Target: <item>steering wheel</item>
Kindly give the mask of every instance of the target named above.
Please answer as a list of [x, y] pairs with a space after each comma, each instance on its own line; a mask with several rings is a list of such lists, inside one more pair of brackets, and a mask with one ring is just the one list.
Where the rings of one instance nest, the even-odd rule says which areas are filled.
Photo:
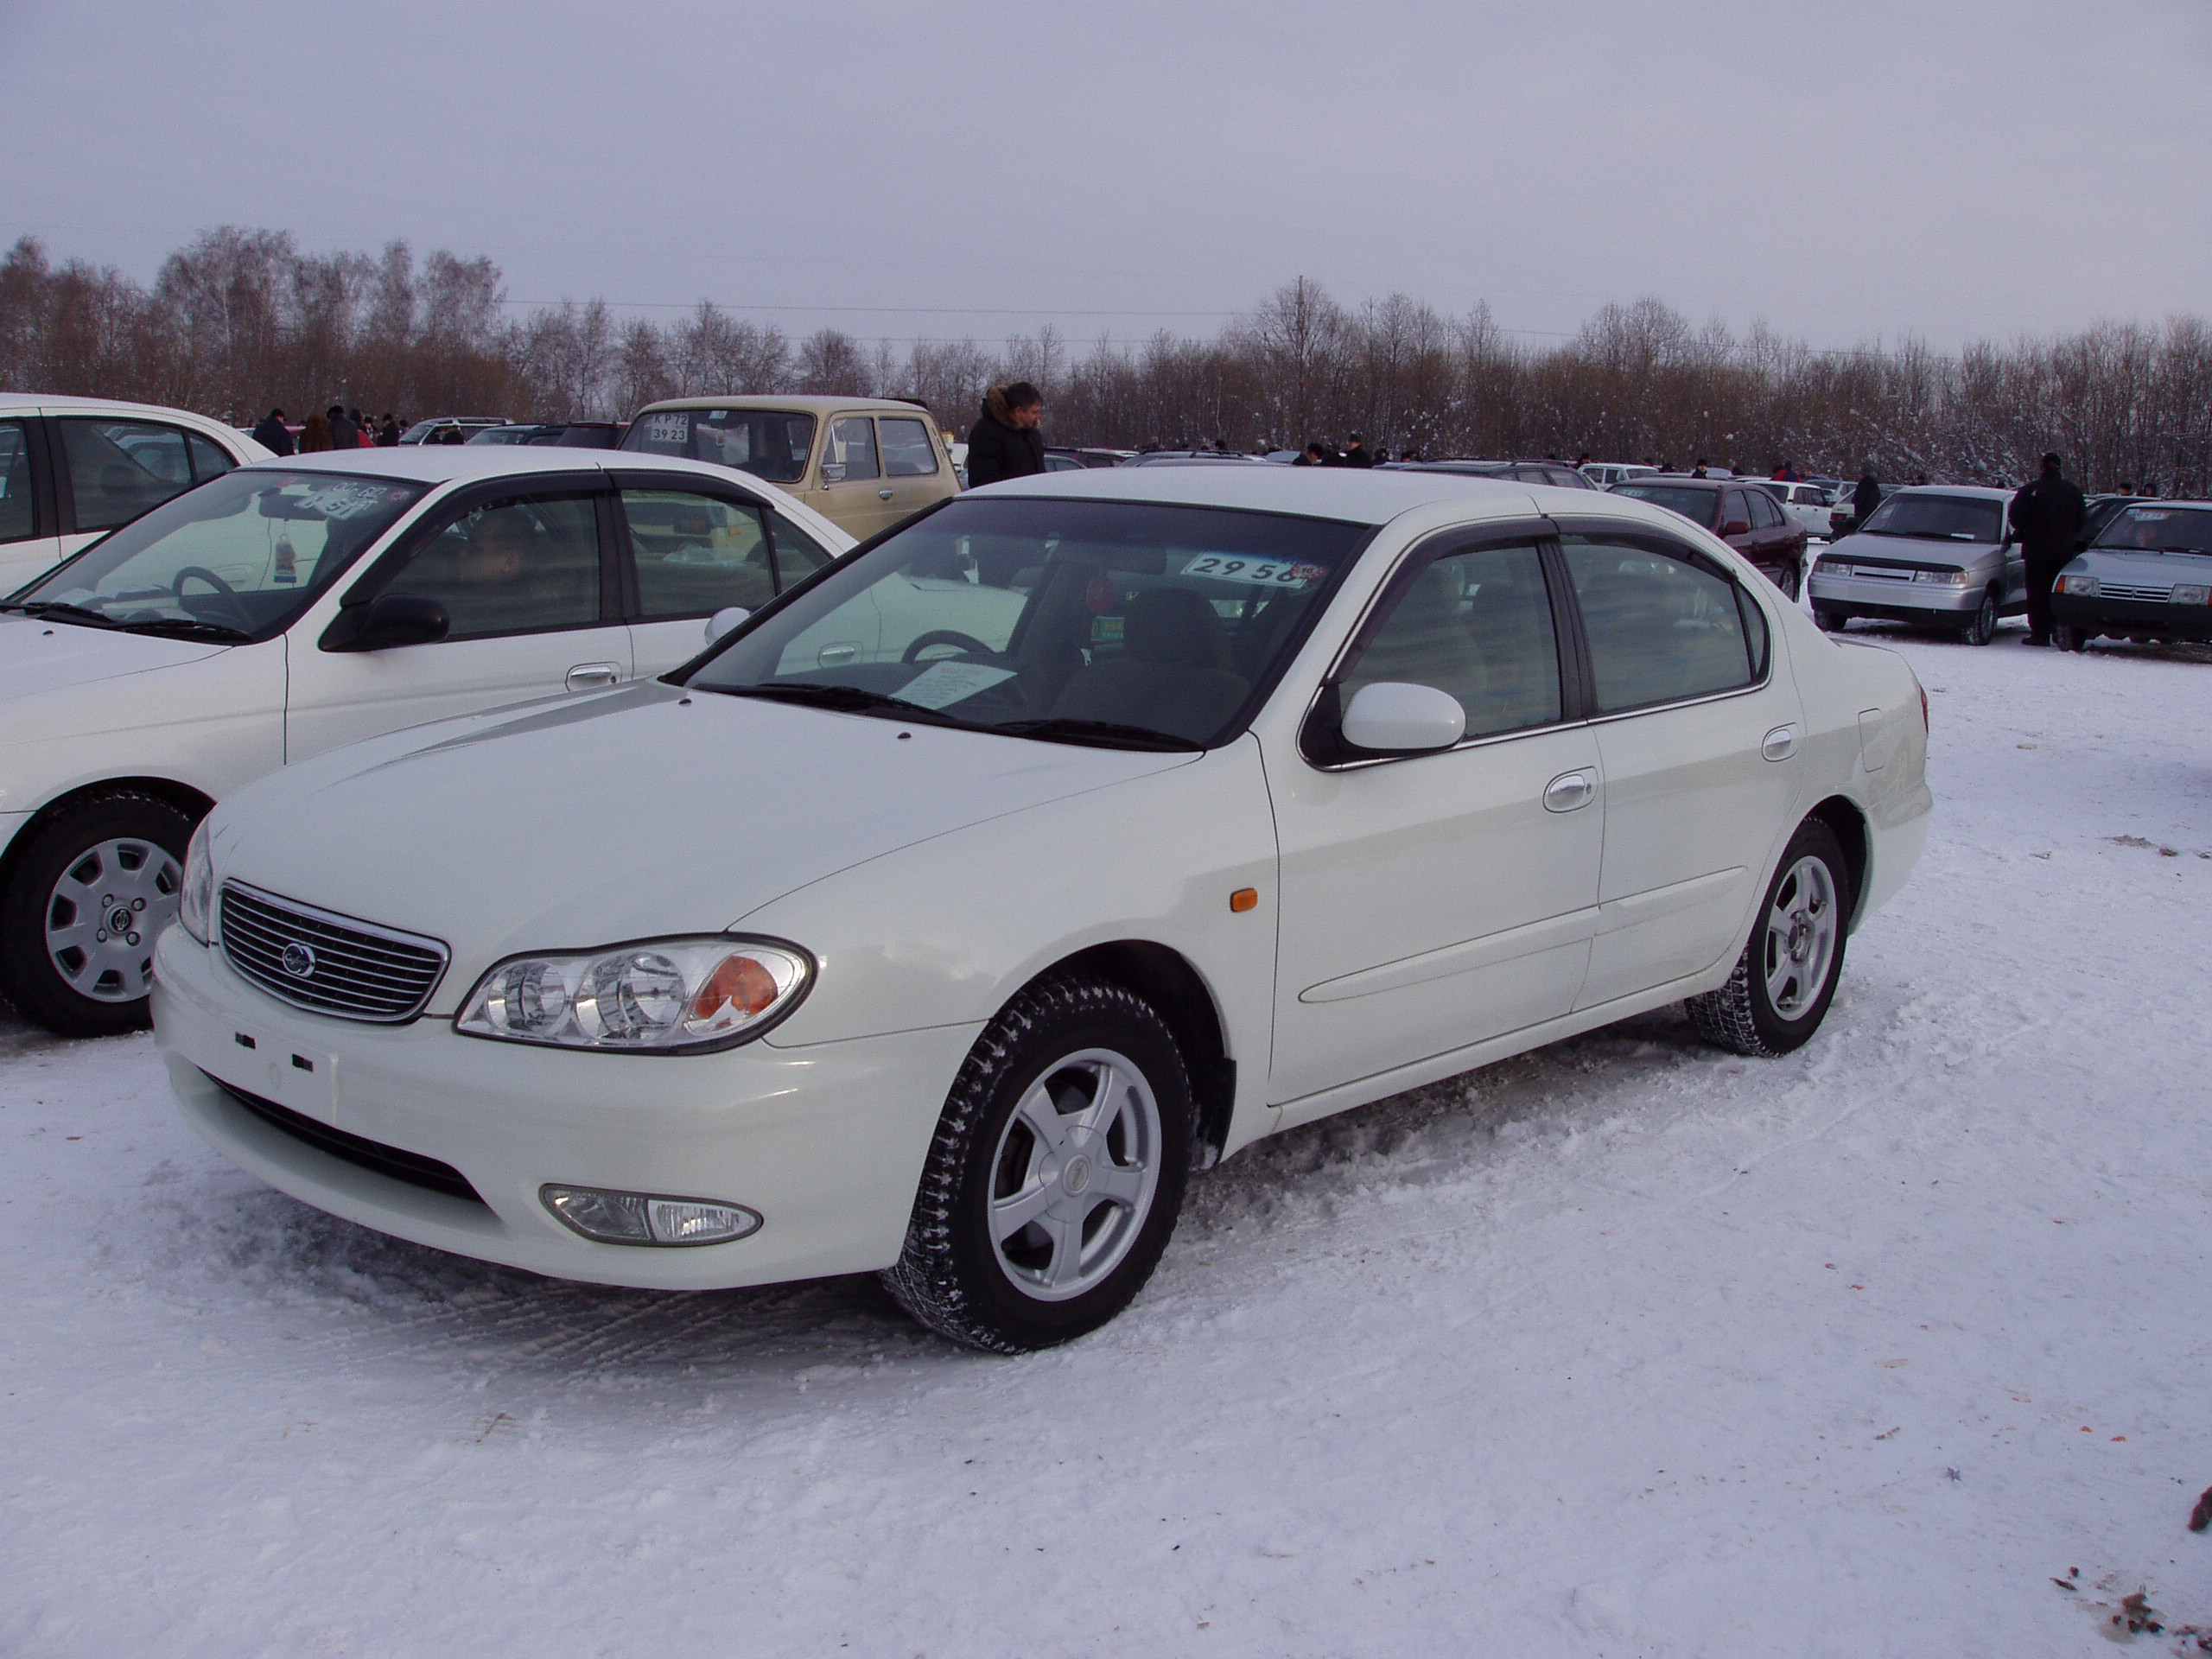
[[924, 651], [936, 645], [951, 645], [962, 652], [987, 657], [992, 654], [990, 647], [969, 635], [949, 629], [928, 631], [916, 639], [905, 649], [901, 660], [905, 664], [917, 663]]
[[188, 579], [198, 578], [214, 588], [220, 605], [226, 608], [242, 631], [251, 632], [253, 624], [237, 591], [219, 575], [205, 567], [188, 565], [179, 569], [173, 577], [172, 590], [181, 605], [189, 612], [193, 607], [184, 601], [183, 588]]

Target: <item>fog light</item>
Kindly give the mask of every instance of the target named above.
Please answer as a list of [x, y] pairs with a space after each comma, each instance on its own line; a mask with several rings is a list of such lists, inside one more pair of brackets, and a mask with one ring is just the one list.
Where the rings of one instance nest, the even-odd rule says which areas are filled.
[[707, 1200], [548, 1185], [541, 1188], [541, 1199], [556, 1217], [577, 1233], [596, 1242], [628, 1245], [686, 1246], [717, 1243], [743, 1238], [762, 1227], [764, 1218], [747, 1207]]

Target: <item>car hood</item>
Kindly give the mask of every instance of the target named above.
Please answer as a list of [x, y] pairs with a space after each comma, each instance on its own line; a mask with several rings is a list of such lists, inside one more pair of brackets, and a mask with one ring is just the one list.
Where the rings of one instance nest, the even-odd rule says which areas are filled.
[[199, 661], [231, 647], [200, 640], [181, 640], [11, 614], [0, 615], [0, 699], [10, 700], [30, 694], [54, 692], [87, 683]]
[[1849, 555], [1872, 560], [1885, 558], [1920, 563], [1950, 563], [1964, 566], [1998, 553], [2003, 543], [1965, 542], [1946, 538], [1872, 534], [1860, 531], [1839, 539], [1827, 550], [1830, 556]]
[[2076, 557], [2068, 569], [2081, 568], [2105, 575], [2136, 576], [2146, 583], [2204, 583], [2212, 574], [2212, 556], [2185, 552], [2155, 552], [2142, 550], [2094, 547]]
[[485, 965], [517, 951], [589, 947], [629, 939], [732, 928], [765, 904], [861, 861], [1013, 811], [1189, 763], [1195, 754], [1079, 747], [651, 684], [441, 724], [342, 749], [265, 779], [225, 802], [211, 822], [216, 874], [350, 916], [446, 940], [454, 964], [433, 1007], [446, 1009]]

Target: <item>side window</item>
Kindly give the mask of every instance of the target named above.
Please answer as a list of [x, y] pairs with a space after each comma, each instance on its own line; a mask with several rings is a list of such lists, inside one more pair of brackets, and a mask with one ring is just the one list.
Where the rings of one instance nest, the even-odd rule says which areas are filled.
[[875, 479], [880, 476], [873, 422], [867, 416], [842, 416], [833, 421], [823, 461], [823, 476], [825, 483]]
[[201, 482], [232, 469], [236, 464], [228, 454], [218, 445], [198, 433], [187, 434], [195, 482]]
[[1568, 537], [1561, 543], [1580, 607], [1591, 654], [1599, 712], [1605, 713], [1706, 695], [1750, 683], [1758, 667], [1734, 584], [1690, 560], [1642, 546]]
[[1780, 507], [1765, 491], [1751, 493], [1751, 498], [1754, 512], [1754, 527], [1768, 529], [1782, 527], [1785, 521]]
[[36, 528], [28, 431], [22, 420], [0, 421], [0, 543], [32, 537]]
[[772, 537], [779, 589], [790, 587], [832, 562], [834, 556], [792, 519], [772, 506], [767, 512]]
[[1362, 685], [1380, 681], [1410, 682], [1440, 689], [1459, 699], [1466, 711], [1469, 736], [1489, 734], [1548, 724], [1562, 716], [1558, 654], [1547, 587], [1539, 555], [1532, 544], [1476, 549], [1437, 558], [1397, 594], [1342, 682], [1341, 696], [1345, 703]]
[[154, 423], [67, 416], [60, 422], [77, 529], [81, 531], [110, 529], [125, 524], [188, 487], [194, 480], [184, 435], [179, 429]]
[[925, 423], [918, 419], [883, 417], [877, 419], [885, 476], [896, 478], [931, 475], [938, 471], [938, 457]]
[[474, 505], [449, 519], [385, 586], [384, 591], [422, 595], [443, 603], [450, 619], [449, 640], [478, 638], [594, 623], [601, 616], [600, 550], [594, 501], [589, 494], [509, 497]]
[[1741, 491], [1729, 491], [1723, 493], [1716, 534], [1729, 534], [1728, 526], [1734, 524], [1750, 524], [1751, 511]]
[[620, 493], [636, 563], [641, 616], [648, 620], [706, 615], [728, 605], [756, 609], [773, 596], [775, 587], [766, 536], [758, 509], [686, 491], [626, 489]]

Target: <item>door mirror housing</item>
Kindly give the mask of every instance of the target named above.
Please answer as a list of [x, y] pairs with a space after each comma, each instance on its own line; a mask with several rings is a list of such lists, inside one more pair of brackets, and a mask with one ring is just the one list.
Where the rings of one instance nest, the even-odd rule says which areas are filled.
[[718, 610], [707, 621], [704, 630], [705, 642], [711, 645], [728, 635], [748, 620], [752, 613], [747, 607], [733, 606]]
[[451, 626], [446, 607], [436, 600], [420, 595], [387, 592], [362, 606], [345, 607], [333, 622], [320, 643], [321, 650], [334, 652], [367, 652], [439, 641], [446, 638]]
[[1724, 539], [1749, 534], [1751, 527], [1747, 521], [1738, 520], [1723, 523], [1719, 533]]
[[1459, 742], [1465, 734], [1465, 712], [1458, 699], [1433, 687], [1412, 683], [1376, 682], [1361, 688], [1347, 706], [1339, 728], [1344, 742], [1359, 750], [1383, 753], [1420, 753], [1446, 749]]

